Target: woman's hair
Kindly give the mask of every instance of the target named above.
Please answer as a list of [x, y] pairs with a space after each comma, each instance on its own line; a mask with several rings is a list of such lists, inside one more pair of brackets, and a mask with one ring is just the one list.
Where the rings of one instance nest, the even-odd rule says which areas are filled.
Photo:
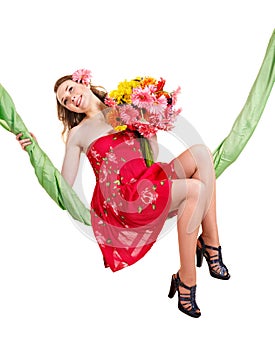
[[[62, 136], [64, 140], [65, 136], [69, 130], [75, 126], [77, 126], [84, 118], [86, 116], [85, 113], [76, 113], [69, 110], [60, 104], [56, 96], [58, 118], [63, 124], [64, 128], [62, 132]], [[105, 98], [107, 94], [107, 92], [103, 87], [99, 86], [90, 85], [90, 90], [104, 103]], [[57, 80], [54, 86], [54, 90], [55, 94], [56, 94], [59, 87], [62, 83], [68, 80], [72, 80], [72, 75], [66, 75]]]

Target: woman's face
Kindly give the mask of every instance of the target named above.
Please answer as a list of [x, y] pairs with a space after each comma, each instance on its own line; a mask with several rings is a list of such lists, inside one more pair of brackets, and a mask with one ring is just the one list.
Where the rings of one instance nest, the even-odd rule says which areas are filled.
[[82, 84], [77, 83], [71, 80], [67, 80], [58, 87], [56, 95], [58, 100], [62, 106], [73, 112], [80, 113], [86, 113], [90, 108], [92, 100], [92, 93], [89, 87]]

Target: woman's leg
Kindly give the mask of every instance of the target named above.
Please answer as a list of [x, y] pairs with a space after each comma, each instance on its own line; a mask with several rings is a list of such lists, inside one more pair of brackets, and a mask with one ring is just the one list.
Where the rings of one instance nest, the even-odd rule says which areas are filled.
[[218, 246], [219, 242], [216, 212], [216, 178], [214, 170], [212, 155], [208, 148], [203, 145], [196, 145], [191, 147], [177, 157], [174, 161], [174, 166], [176, 173], [179, 178], [196, 179], [204, 183], [205, 187], [206, 203], [202, 223], [203, 237], [206, 244], [211, 245]]
[[[207, 246], [219, 247], [220, 246], [217, 222], [216, 211], [216, 179], [213, 162], [212, 154], [204, 145], [197, 145], [190, 148], [174, 160], [174, 164], [175, 170], [179, 178], [187, 178], [199, 180], [205, 185], [205, 209], [201, 223], [202, 227], [202, 235], [203, 240]], [[216, 261], [217, 251], [206, 248], [210, 256]], [[218, 273], [220, 273], [221, 265], [217, 264], [212, 268]], [[201, 246], [200, 241], [197, 245]]]
[[[172, 190], [172, 200], [171, 209], [178, 209], [178, 218], [177, 223], [179, 247], [180, 263], [179, 275], [182, 282], [189, 287], [195, 286], [196, 282], [195, 253], [196, 251], [198, 231], [202, 220], [205, 209], [205, 185], [200, 181], [196, 179], [180, 179], [173, 181]], [[181, 295], [184, 293], [188, 295], [191, 291], [179, 286]], [[184, 308], [191, 309], [191, 304], [187, 304]]]

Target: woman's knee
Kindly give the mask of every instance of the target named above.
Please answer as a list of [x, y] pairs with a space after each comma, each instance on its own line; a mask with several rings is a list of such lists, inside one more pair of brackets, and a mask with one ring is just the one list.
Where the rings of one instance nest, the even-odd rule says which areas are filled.
[[210, 173], [213, 169], [213, 157], [211, 152], [209, 148], [203, 144], [195, 144], [189, 148], [178, 157], [174, 159], [174, 168], [177, 175], [179, 179], [188, 178], [192, 178], [197, 171], [205, 173]]
[[206, 145], [202, 144], [196, 144], [192, 146], [189, 149], [197, 164], [198, 164], [204, 161], [205, 162], [209, 162], [209, 160], [213, 161], [213, 155], [211, 151]]
[[189, 179], [187, 187], [187, 200], [188, 198], [191, 199], [198, 200], [201, 198], [205, 198], [206, 191], [206, 187], [204, 183], [201, 181], [197, 179]]

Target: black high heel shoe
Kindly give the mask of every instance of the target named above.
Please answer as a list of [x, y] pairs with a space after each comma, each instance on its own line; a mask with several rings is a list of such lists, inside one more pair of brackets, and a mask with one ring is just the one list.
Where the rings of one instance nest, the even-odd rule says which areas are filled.
[[[196, 285], [191, 287], [190, 287], [186, 285], [180, 280], [179, 273], [176, 274], [178, 275], [172, 275], [170, 290], [168, 296], [169, 298], [173, 298], [177, 290], [178, 294], [178, 309], [182, 312], [192, 317], [197, 318], [201, 316], [198, 306], [196, 303], [195, 297], [196, 291]], [[180, 293], [179, 288], [180, 286], [190, 291], [190, 293]], [[186, 302], [184, 303], [181, 302]]]
[[[197, 267], [202, 267], [203, 258], [204, 256], [208, 264], [210, 274], [212, 277], [224, 280], [228, 280], [230, 277], [227, 267], [224, 264], [222, 260], [221, 247], [217, 247], [209, 246], [204, 243], [204, 241], [201, 236], [198, 239], [201, 245], [201, 247], [197, 246], [196, 252], [197, 260]], [[215, 250], [218, 253], [214, 255], [210, 255], [208, 251], [205, 249]]]

